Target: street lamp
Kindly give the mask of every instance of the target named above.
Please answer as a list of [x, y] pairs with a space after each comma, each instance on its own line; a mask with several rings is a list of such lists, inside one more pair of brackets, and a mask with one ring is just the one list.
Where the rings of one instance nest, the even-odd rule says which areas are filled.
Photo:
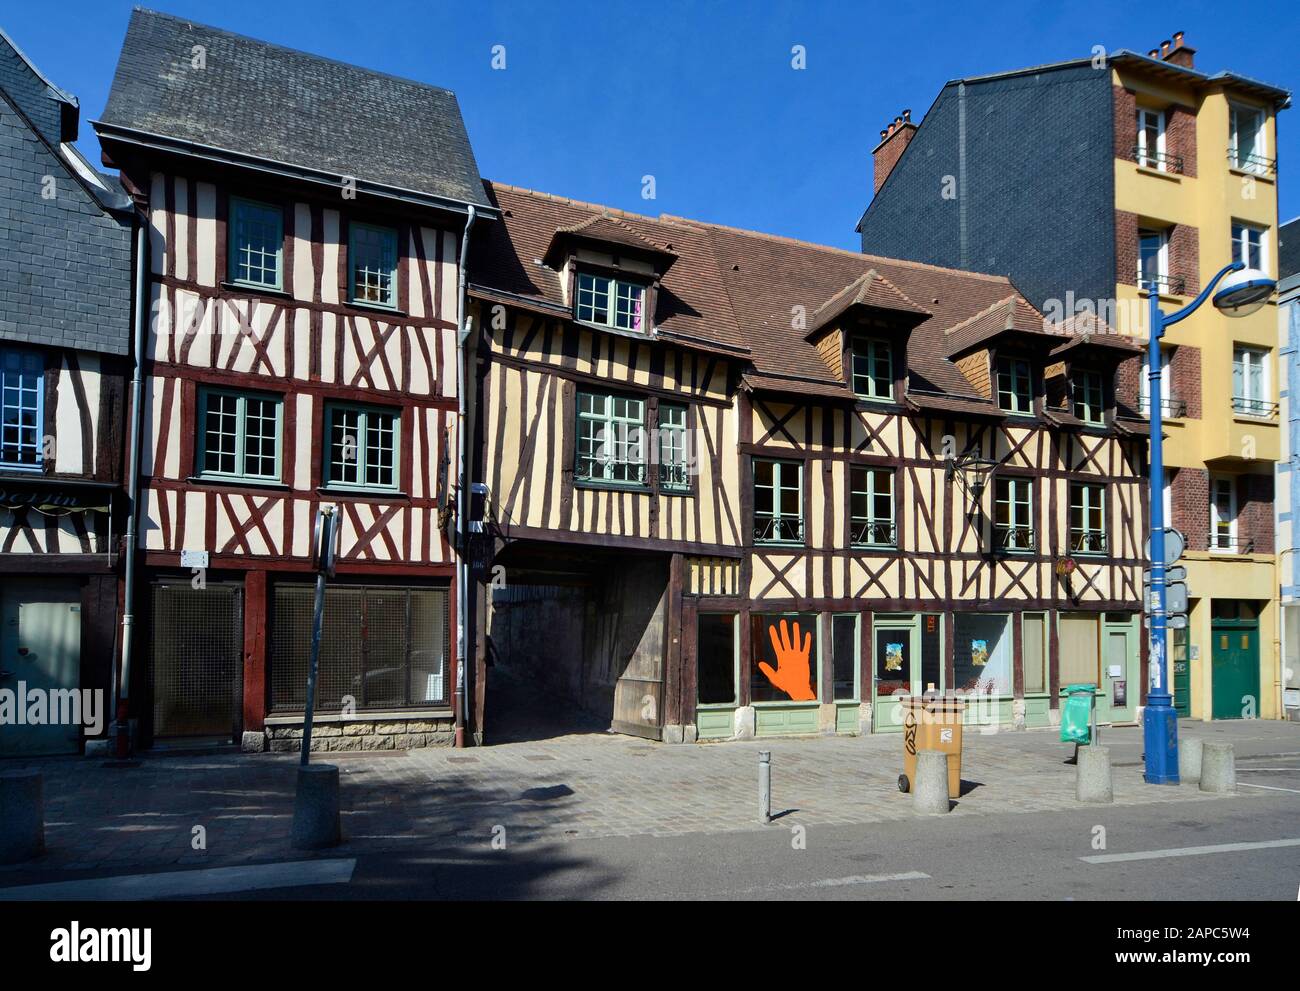
[[[1154, 784], [1179, 784], [1177, 725], [1167, 674], [1166, 582], [1162, 410], [1158, 400], [1150, 404], [1150, 478], [1151, 564], [1149, 638], [1150, 683], [1144, 717], [1145, 781]], [[1149, 287], [1149, 396], [1159, 397], [1162, 372], [1159, 344], [1165, 328], [1190, 316], [1213, 294], [1213, 305], [1228, 317], [1241, 317], [1255, 312], [1267, 302], [1275, 288], [1275, 282], [1264, 273], [1235, 262], [1223, 268], [1190, 304], [1168, 316], [1159, 309], [1157, 286]]]

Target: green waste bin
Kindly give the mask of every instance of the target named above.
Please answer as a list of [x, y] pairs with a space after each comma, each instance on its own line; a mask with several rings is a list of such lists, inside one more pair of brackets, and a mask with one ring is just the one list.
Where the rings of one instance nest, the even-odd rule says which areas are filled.
[[1065, 698], [1060, 725], [1060, 741], [1086, 745], [1092, 744], [1092, 718], [1095, 710], [1096, 686], [1090, 683], [1085, 684], [1072, 684], [1065, 687], [1061, 693]]

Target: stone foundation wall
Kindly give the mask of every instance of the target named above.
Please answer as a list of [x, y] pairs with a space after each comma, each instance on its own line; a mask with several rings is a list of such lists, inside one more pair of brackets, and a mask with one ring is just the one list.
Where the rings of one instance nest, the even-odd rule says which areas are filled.
[[[399, 720], [351, 720], [341, 723], [318, 723], [313, 726], [311, 752], [411, 750], [426, 747], [451, 746], [454, 742], [454, 719], [448, 717], [444, 719]], [[266, 749], [275, 752], [296, 752], [301, 748], [302, 728], [301, 724], [294, 726], [268, 726], [265, 731]]]

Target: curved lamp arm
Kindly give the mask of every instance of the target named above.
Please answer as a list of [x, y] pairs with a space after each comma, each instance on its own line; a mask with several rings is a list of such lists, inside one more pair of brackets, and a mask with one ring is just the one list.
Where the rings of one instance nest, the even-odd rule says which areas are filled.
[[1245, 266], [1243, 262], [1233, 262], [1219, 271], [1192, 302], [1170, 315], [1164, 316], [1162, 322], [1166, 327], [1182, 320], [1189, 316], [1201, 306], [1210, 295], [1221, 280], [1229, 273], [1242, 270]]

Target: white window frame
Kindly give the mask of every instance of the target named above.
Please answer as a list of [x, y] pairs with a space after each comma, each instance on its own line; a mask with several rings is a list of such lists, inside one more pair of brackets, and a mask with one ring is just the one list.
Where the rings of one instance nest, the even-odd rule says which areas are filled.
[[[1106, 523], [1106, 502], [1107, 490], [1104, 482], [1070, 482], [1068, 489], [1068, 514], [1067, 518], [1068, 542], [1071, 553], [1085, 555], [1104, 555], [1108, 553]], [[1093, 533], [1101, 537], [1101, 548], [1085, 547]], [[1094, 512], [1100, 515], [1100, 524], [1096, 528], [1089, 526], [1089, 517]], [[1081, 513], [1081, 528], [1074, 527], [1074, 514], [1077, 507]], [[1081, 494], [1082, 498], [1076, 503], [1076, 494]]]
[[[870, 465], [851, 465], [849, 470], [850, 490], [850, 542], [853, 547], [873, 547], [892, 548], [897, 546], [897, 474], [894, 470]], [[852, 512], [853, 495], [864, 494], [867, 499], [867, 517], [855, 516]], [[888, 517], [881, 517], [875, 514], [876, 499], [886, 497], [890, 500]], [[866, 472], [866, 489], [855, 488], [853, 479], [856, 472]], [[875, 527], [888, 526], [889, 540], [878, 540]], [[888, 478], [888, 492], [878, 490], [877, 483], [880, 477]], [[862, 533], [866, 539], [859, 539], [859, 526]]]
[[[579, 485], [600, 485], [639, 489], [647, 487], [645, 420], [647, 403], [643, 398], [592, 389], [579, 389], [576, 396], [575, 483]], [[590, 399], [591, 410], [584, 410], [584, 399]], [[590, 451], [584, 455], [583, 445], [590, 441]], [[584, 423], [593, 429], [584, 432]], [[621, 403], [624, 413], [617, 411]]]
[[[1104, 425], [1106, 417], [1106, 383], [1104, 373], [1092, 369], [1071, 370], [1072, 412], [1075, 417], [1092, 426]], [[1090, 411], [1096, 415], [1089, 416]], [[1081, 408], [1084, 415], [1080, 415]]]
[[[1241, 262], [1249, 268], [1253, 268], [1268, 273], [1268, 228], [1234, 219], [1232, 223], [1232, 260]], [[1258, 237], [1257, 251], [1258, 255], [1258, 264], [1252, 265], [1248, 257], [1251, 247], [1247, 236], [1252, 234]]]
[[[1025, 554], [1035, 552], [1037, 544], [1037, 530], [1035, 524], [1034, 480], [1016, 475], [1007, 475], [995, 479], [994, 490], [994, 511], [992, 523], [994, 538], [994, 550], [1003, 553]], [[1013, 544], [1008, 543], [1007, 537], [1017, 531], [1028, 531], [1028, 540], [1019, 539]], [[1007, 505], [1006, 524], [999, 522], [999, 506]], [[1001, 490], [1005, 484], [1008, 498], [1001, 498]], [[1007, 532], [1002, 534], [1004, 528]]]
[[[1237, 480], [1235, 476], [1214, 474], [1210, 476], [1209, 514], [1211, 529], [1209, 537], [1209, 551], [1219, 553], [1237, 553], [1238, 517], [1237, 490]], [[1220, 491], [1225, 491], [1228, 497], [1227, 518], [1225, 519], [1219, 500]], [[1219, 528], [1222, 523], [1227, 523], [1227, 533], [1221, 533]], [[1223, 537], [1227, 538], [1225, 543], [1220, 541]]]
[[[1166, 117], [1164, 111], [1145, 107], [1137, 107], [1137, 130], [1136, 143], [1138, 150], [1137, 163], [1144, 167], [1167, 171], [1165, 155], [1166, 151]], [[1155, 117], [1157, 133], [1156, 149], [1148, 148], [1147, 129], [1145, 119], [1149, 116]]]
[[[574, 319], [582, 323], [634, 333], [646, 333], [649, 323], [646, 286], [642, 283], [596, 272], [578, 271], [575, 282]], [[629, 318], [626, 325], [619, 320], [620, 302], [627, 300]], [[603, 321], [596, 319], [597, 309], [596, 298], [603, 295], [605, 302]], [[640, 326], [633, 326], [631, 317], [635, 312], [634, 303], [639, 296], [640, 307]], [[584, 304], [584, 296], [591, 296], [591, 301]], [[589, 311], [589, 315], [583, 316], [584, 307]]]
[[[1233, 410], [1236, 415], [1267, 419], [1272, 416], [1270, 364], [1270, 351], [1266, 348], [1249, 345], [1235, 344], [1233, 354]], [[1250, 371], [1254, 366], [1259, 368], [1259, 394], [1252, 389]], [[1242, 390], [1239, 395], [1236, 384], [1237, 371], [1241, 367]]]
[[[1229, 108], [1229, 141], [1230, 165], [1238, 170], [1258, 174], [1267, 174], [1270, 170], [1264, 162], [1268, 157], [1267, 134], [1267, 113], [1264, 108], [1230, 101]], [[1239, 115], [1253, 114], [1257, 121], [1254, 137], [1254, 148], [1250, 156], [1262, 161], [1244, 162], [1240, 159], [1240, 142]]]
[[1143, 267], [1143, 258], [1142, 243], [1145, 237], [1154, 236], [1160, 241], [1156, 255], [1157, 267], [1156, 277], [1158, 281], [1156, 288], [1158, 294], [1169, 290], [1169, 233], [1168, 229], [1150, 228], [1139, 228], [1138, 233], [1137, 268], [1137, 282], [1139, 289], [1145, 290], [1149, 287], [1143, 284], [1147, 277]]
[[[805, 543], [803, 476], [805, 466], [803, 461], [792, 461], [775, 458], [756, 458], [753, 482], [755, 495], [753, 514], [754, 543], [759, 544], [801, 545]], [[797, 528], [797, 537], [759, 536], [759, 515], [757, 494], [759, 489], [770, 489], [772, 493], [772, 507], [771, 518], [770, 529], [772, 533], [780, 533], [783, 526], [792, 519]], [[797, 514], [792, 517], [782, 511], [781, 498], [782, 492], [794, 490], [798, 495]], [[760, 485], [756, 468], [759, 463], [770, 464], [773, 469], [771, 486]], [[792, 486], [782, 475], [794, 471], [794, 481]]]
[[[999, 408], [1014, 415], [1029, 416], [1034, 415], [1034, 396], [1033, 365], [1028, 359], [1012, 355], [1002, 355], [997, 357], [994, 371], [998, 397]], [[1022, 378], [1027, 390], [1025, 396], [1027, 408], [1021, 409], [1019, 403], [1021, 394], [1016, 388]], [[1005, 373], [1008, 388], [1003, 389], [1003, 377]], [[1010, 397], [1010, 406], [1004, 401], [1004, 396]], [[1023, 366], [1024, 370], [1023, 377], [1020, 373], [1019, 366]]]
[[[893, 351], [891, 342], [885, 339], [863, 336], [853, 338], [850, 353], [850, 383], [855, 394], [862, 398], [878, 401], [892, 401], [894, 397]], [[885, 386], [883, 392], [878, 389], [877, 377], [882, 361], [886, 367]], [[867, 366], [865, 374], [858, 371], [859, 360]], [[858, 385], [860, 379], [865, 381], [866, 391], [860, 390]]]
[[[1142, 353], [1138, 400], [1139, 414], [1150, 416], [1150, 374], [1151, 370], [1149, 350], [1144, 349]], [[1161, 367], [1160, 396], [1162, 403], [1162, 411], [1166, 417], [1170, 416], [1168, 405], [1171, 397], [1170, 350], [1161, 347], [1160, 353]]]

